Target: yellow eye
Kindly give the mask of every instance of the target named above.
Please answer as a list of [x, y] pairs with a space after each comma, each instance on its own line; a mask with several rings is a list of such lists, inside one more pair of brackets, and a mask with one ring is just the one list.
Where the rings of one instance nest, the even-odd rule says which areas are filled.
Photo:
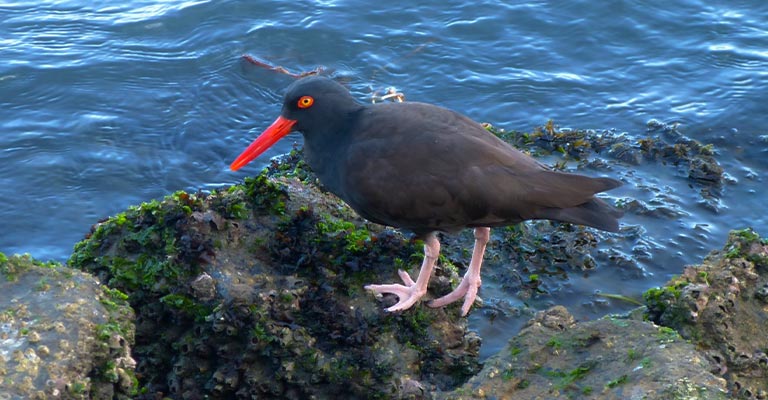
[[314, 101], [313, 97], [309, 96], [302, 96], [298, 101], [298, 107], [304, 109], [311, 107], [313, 105]]

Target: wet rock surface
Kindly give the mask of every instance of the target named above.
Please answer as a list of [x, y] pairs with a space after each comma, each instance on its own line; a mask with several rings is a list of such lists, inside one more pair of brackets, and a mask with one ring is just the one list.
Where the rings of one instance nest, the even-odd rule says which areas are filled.
[[723, 250], [713, 252], [699, 265], [687, 267], [682, 274], [663, 287], [649, 290], [644, 295], [647, 306], [625, 316], [609, 316], [595, 321], [577, 322], [563, 307], [557, 306], [538, 313], [499, 353], [485, 362], [483, 370], [455, 391], [437, 393], [436, 398], [455, 399], [570, 399], [574, 398], [597, 399], [768, 399], [768, 366], [766, 362], [768, 311], [768, 242], [751, 229], [732, 231]]
[[732, 231], [723, 250], [712, 252], [701, 265], [687, 267], [680, 276], [669, 282], [665, 287], [648, 291], [645, 295], [649, 310], [648, 315], [651, 320], [680, 332], [681, 336], [695, 344], [710, 363], [712, 372], [727, 379], [729, 390], [739, 398], [752, 399], [768, 399], [768, 296], [768, 242], [751, 229]]
[[[683, 134], [676, 124], [669, 124], [653, 119], [648, 121], [644, 138], [637, 140], [626, 134], [612, 130], [570, 129], [561, 129], [551, 121], [530, 133], [515, 131], [507, 131], [488, 126], [489, 131], [520, 148], [538, 155], [559, 154], [561, 158], [553, 167], [565, 167], [567, 161], [572, 160], [578, 161], [578, 168], [608, 169], [612, 167], [603, 160], [592, 157], [595, 152], [629, 166], [638, 166], [644, 164], [656, 164], [676, 170], [678, 176], [683, 177], [691, 183], [692, 187], [699, 191], [699, 204], [715, 213], [722, 208], [720, 197], [723, 186], [729, 181], [729, 177], [716, 158], [717, 151], [713, 145], [702, 143]], [[666, 208], [664, 201], [655, 206], [651, 205], [649, 211], [642, 205], [640, 212], [654, 212], [659, 206]], [[630, 211], [638, 205], [629, 204]]]
[[[382, 308], [395, 302], [393, 297], [378, 299], [363, 290], [365, 283], [392, 281], [396, 268], [417, 269], [421, 256], [418, 245], [394, 231], [366, 223], [336, 199], [293, 177], [269, 178], [263, 175], [227, 190], [210, 194], [177, 193], [163, 201], [144, 204], [95, 226], [90, 238], [79, 244], [69, 263], [91, 272], [128, 294], [137, 313], [136, 346], [137, 371], [143, 390], [140, 398], [256, 398], [295, 399], [318, 398], [426, 398], [431, 391], [453, 389], [479, 370], [478, 351], [481, 340], [471, 332], [455, 307], [436, 309], [420, 306], [399, 314], [387, 314]], [[436, 279], [450, 279], [447, 268]]]
[[133, 313], [123, 294], [100, 285], [91, 275], [56, 264], [39, 262], [28, 256], [7, 257], [0, 252], [0, 399], [127, 399], [136, 394], [138, 387], [133, 371], [135, 366], [131, 353], [133, 341]]
[[594, 321], [576, 323], [566, 309], [558, 305], [536, 315], [499, 354], [486, 361], [483, 370], [459, 389], [437, 396], [444, 399], [661, 399], [726, 399], [725, 380], [708, 372], [709, 364], [699, 352], [671, 329], [628, 318], [608, 317]]
[[[74, 398], [130, 397], [143, 399], [254, 398], [377, 398], [381, 399], [480, 398], [645, 398], [654, 399], [765, 398], [765, 342], [755, 338], [765, 321], [767, 291], [764, 243], [753, 231], [738, 231], [724, 249], [664, 287], [647, 292], [648, 318], [659, 325], [637, 318], [609, 318], [578, 322], [560, 306], [536, 314], [528, 308], [518, 311], [534, 318], [496, 355], [481, 364], [478, 354], [481, 339], [468, 329], [455, 304], [438, 310], [419, 304], [402, 313], [390, 314], [382, 310], [396, 301], [392, 296], [377, 298], [363, 290], [364, 284], [396, 282], [398, 268], [414, 272], [422, 260], [422, 245], [399, 232], [364, 221], [322, 187], [303, 162], [300, 151], [293, 151], [260, 175], [228, 189], [207, 193], [177, 192], [163, 200], [142, 204], [98, 223], [76, 248], [68, 264], [91, 273], [112, 289], [105, 291], [116, 305], [127, 300], [136, 311], [135, 346], [109, 352], [114, 360], [90, 373], [85, 385], [76, 384]], [[607, 234], [567, 224], [538, 221], [493, 231], [483, 275], [522, 301], [558, 292], [570, 273], [587, 275], [606, 260], [629, 275], [643, 273], [638, 263], [656, 244], [642, 236], [642, 226], [625, 226], [619, 234]], [[578, 168], [611, 171], [615, 165], [590, 157], [595, 151], [626, 164], [657, 163], [673, 168], [699, 192], [701, 206], [714, 211], [720, 206], [718, 196], [727, 176], [713, 158], [714, 150], [680, 135], [674, 126], [650, 122], [647, 140], [632, 142], [619, 133], [559, 129], [551, 123], [529, 134], [488, 129], [534, 154], [562, 156], [555, 169], [575, 160]], [[468, 260], [473, 239], [470, 231], [442, 237], [443, 249], [427, 298], [443, 295], [457, 284]], [[686, 214], [663, 189], [647, 186], [656, 196], [647, 201], [619, 200], [619, 206], [629, 213], [669, 221]], [[515, 311], [511, 305], [493, 298], [473, 308], [490, 318]], [[14, 290], [31, 293], [40, 280], [8, 279]], [[131, 328], [109, 329], [104, 338], [121, 338], [112, 332], [125, 332], [125, 344], [132, 340]], [[35, 393], [46, 393], [48, 382], [32, 381]], [[0, 339], [23, 340], [19, 328]], [[0, 370], [4, 382], [11, 370], [6, 358]], [[12, 276], [21, 276], [11, 263], [1, 260]], [[70, 295], [94, 297], [87, 291], [71, 291]], [[128, 377], [136, 359], [136, 382]], [[86, 273], [70, 272], [81, 279], [93, 281]], [[106, 385], [97, 384], [96, 376], [108, 377]], [[619, 249], [633, 241], [631, 253]], [[17, 303], [24, 305], [32, 299], [26, 296]]]

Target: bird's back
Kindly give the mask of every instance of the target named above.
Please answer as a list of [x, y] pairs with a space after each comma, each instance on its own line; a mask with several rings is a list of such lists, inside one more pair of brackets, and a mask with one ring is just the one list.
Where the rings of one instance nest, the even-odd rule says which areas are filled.
[[607, 178], [595, 178], [552, 171], [487, 131], [479, 124], [462, 115], [440, 107], [420, 103], [409, 102], [374, 105], [364, 108], [352, 127], [349, 141], [338, 162], [346, 173], [336, 192], [363, 216], [373, 221], [422, 233], [438, 230], [449, 231], [475, 226], [504, 226], [530, 219], [545, 218], [588, 225], [607, 230], [617, 230], [617, 217], [622, 214], [592, 195], [619, 186], [620, 182]]

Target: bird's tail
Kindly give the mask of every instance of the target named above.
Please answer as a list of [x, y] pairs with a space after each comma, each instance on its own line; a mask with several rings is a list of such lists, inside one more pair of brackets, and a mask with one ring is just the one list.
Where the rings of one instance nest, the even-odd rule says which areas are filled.
[[623, 216], [623, 211], [620, 210], [598, 198], [592, 198], [590, 201], [574, 207], [564, 208], [546, 208], [537, 213], [537, 218], [554, 220], [593, 227], [604, 231], [615, 232], [619, 231], [619, 224], [618, 220]]

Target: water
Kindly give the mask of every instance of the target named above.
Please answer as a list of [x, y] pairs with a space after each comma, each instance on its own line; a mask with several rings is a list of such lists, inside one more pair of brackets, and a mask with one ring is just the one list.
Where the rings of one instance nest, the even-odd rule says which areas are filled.
[[[107, 2], [57, 1], [0, 3], [0, 221], [0, 252], [29, 253], [40, 259], [64, 260], [94, 222], [136, 204], [179, 190], [205, 190], [230, 185], [259, 170], [259, 163], [234, 174], [227, 169], [230, 162], [278, 114], [282, 90], [292, 79], [242, 62], [241, 55], [247, 53], [297, 72], [321, 65], [347, 78], [353, 91], [361, 100], [390, 85], [404, 91], [409, 99], [439, 104], [507, 129], [530, 130], [552, 118], [560, 125], [578, 128], [614, 128], [636, 138], [644, 137], [648, 119], [677, 123], [685, 134], [716, 146], [718, 158], [733, 181], [724, 190], [718, 213], [697, 204], [698, 192], [674, 169], [656, 165], [616, 166], [615, 174], [631, 183], [611, 194], [617, 197], [664, 198], [684, 213], [674, 221], [628, 215], [623, 222], [641, 231], [648, 254], [640, 256], [618, 246], [619, 251], [640, 261], [640, 269], [619, 267], [601, 259], [598, 270], [585, 276], [575, 276], [536, 306], [565, 302], [581, 320], [628, 309], [630, 305], [595, 298], [594, 291], [638, 295], [642, 290], [660, 283], [722, 244], [729, 229], [751, 226], [767, 236], [763, 177], [768, 168], [768, 98], [768, 4], [764, 1], [597, 2], [585, 1], [549, 2], [443, 1], [414, 6], [410, 1], [366, 2], [340, 1], [222, 1]], [[486, 338], [485, 355], [498, 348], [525, 318], [506, 314], [492, 323], [481, 313], [473, 313], [471, 322]], [[483, 292], [486, 299], [521, 304], [489, 279]], [[287, 151], [299, 135], [276, 144], [259, 162]]]

